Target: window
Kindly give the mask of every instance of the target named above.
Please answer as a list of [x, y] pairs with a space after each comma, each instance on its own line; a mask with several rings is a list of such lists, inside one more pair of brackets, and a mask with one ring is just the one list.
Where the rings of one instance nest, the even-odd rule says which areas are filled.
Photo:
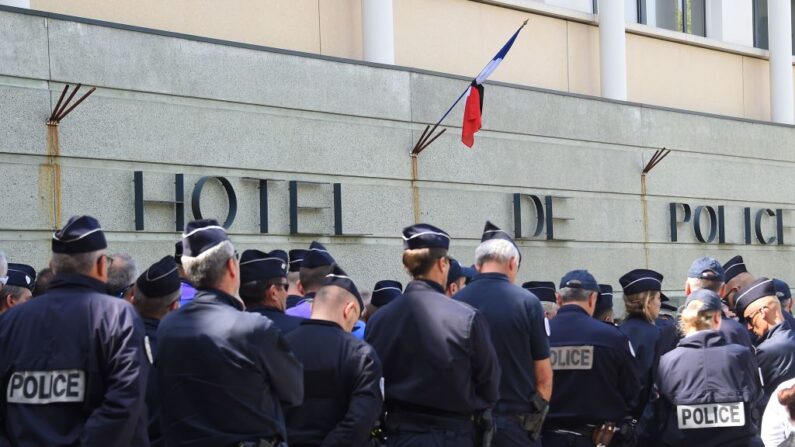
[[[754, 46], [757, 48], [769, 49], [768, 33], [768, 0], [754, 0], [753, 5]], [[791, 1], [791, 23], [795, 24], [795, 1]], [[793, 53], [795, 56], [795, 37], [793, 37]]]
[[698, 35], [702, 36], [706, 36], [706, 9], [705, 0], [656, 0], [653, 6], [654, 8], [653, 15], [655, 22], [651, 24], [651, 18], [652, 14], [649, 14], [650, 5], [646, 5], [646, 13], [647, 24], [675, 31]]

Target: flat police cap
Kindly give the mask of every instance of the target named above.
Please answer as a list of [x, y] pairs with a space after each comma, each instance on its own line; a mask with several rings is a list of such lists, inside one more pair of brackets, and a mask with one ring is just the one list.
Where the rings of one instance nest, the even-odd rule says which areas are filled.
[[371, 302], [374, 306], [380, 307], [387, 304], [402, 294], [402, 285], [400, 282], [392, 280], [381, 280], [376, 283], [372, 293]]
[[791, 294], [790, 288], [788, 284], [782, 280], [773, 278], [772, 280], [776, 291], [776, 295], [780, 300], [784, 300], [791, 299], [792, 295]]
[[722, 304], [721, 299], [716, 292], [706, 289], [698, 289], [690, 294], [686, 299], [685, 306], [689, 305], [692, 301], [698, 301], [703, 304], [700, 310], [704, 312], [709, 311], [720, 311], [722, 308]]
[[663, 302], [662, 304], [661, 302], [661, 309], [664, 310], [672, 312], [676, 312], [677, 311], [677, 307]]
[[663, 278], [663, 275], [655, 271], [646, 269], [635, 269], [622, 276], [619, 280], [625, 295], [631, 295], [647, 291], [660, 291]]
[[[509, 233], [501, 229], [489, 221], [486, 221], [484, 229], [482, 234], [481, 243], [490, 240], [499, 239], [508, 241], [515, 246], [518, 252], [519, 248], [516, 244], [514, 240]], [[519, 255], [521, 260], [521, 252]]]
[[202, 219], [189, 222], [186, 226], [182, 239], [183, 247], [183, 256], [190, 257], [196, 257], [208, 250], [224, 242], [229, 240], [225, 229], [214, 219]]
[[724, 281], [728, 282], [732, 279], [738, 275], [747, 271], [743, 258], [739, 254], [729, 260], [722, 266], [724, 271], [725, 278]]
[[602, 312], [613, 309], [613, 286], [606, 284], [599, 284], [599, 296], [598, 294], [595, 310], [595, 312]]
[[745, 319], [743, 314], [750, 304], [759, 299], [767, 297], [777, 297], [775, 286], [772, 280], [764, 277], [761, 277], [738, 291], [735, 298], [735, 312], [738, 317], [739, 322], [744, 323]]
[[32, 291], [35, 283], [36, 273], [35, 269], [31, 266], [25, 264], [13, 263], [8, 263], [7, 281], [6, 285], [26, 288]]
[[68, 254], [87, 253], [107, 248], [107, 243], [103, 232], [98, 221], [93, 217], [84, 215], [82, 216], [74, 216], [69, 219], [64, 227], [53, 234], [52, 243], [52, 252], [57, 253]]
[[289, 251], [289, 263], [288, 272], [297, 272], [299, 271], [305, 256], [308, 250], [302, 249], [295, 249]]
[[556, 293], [556, 288], [554, 282], [548, 281], [530, 281], [522, 284], [522, 288], [523, 288], [531, 292], [541, 301], [556, 302], [555, 291]]
[[564, 275], [560, 282], [559, 289], [568, 288], [579, 288], [596, 292], [599, 293], [599, 287], [595, 278], [586, 270], [573, 270]]
[[326, 248], [320, 242], [313, 241], [303, 258], [300, 268], [314, 268], [331, 265], [335, 263], [334, 259]]
[[149, 298], [156, 298], [163, 297], [177, 291], [181, 288], [180, 278], [177, 269], [177, 265], [174, 257], [170, 256], [166, 256], [152, 265], [137, 278], [136, 283], [136, 288]]
[[404, 248], [408, 250], [428, 248], [438, 248], [449, 249], [450, 239], [449, 235], [441, 229], [428, 224], [420, 223], [404, 228], [402, 233], [404, 242]]
[[323, 287], [328, 286], [336, 286], [344, 289], [354, 295], [357, 300], [360, 307], [360, 311], [364, 311], [364, 302], [357, 288], [351, 279], [338, 265], [334, 264], [332, 267], [332, 271], [324, 278], [322, 285]]
[[688, 271], [688, 278], [696, 278], [724, 282], [725, 280], [725, 275], [724, 270], [720, 263], [715, 258], [709, 257], [702, 257], [695, 260], [691, 265]]
[[287, 253], [282, 250], [275, 250], [268, 253], [257, 250], [247, 250], [242, 253], [240, 260], [240, 265], [241, 283], [247, 283], [255, 281], [263, 281], [267, 279], [275, 278], [286, 277], [287, 273]]

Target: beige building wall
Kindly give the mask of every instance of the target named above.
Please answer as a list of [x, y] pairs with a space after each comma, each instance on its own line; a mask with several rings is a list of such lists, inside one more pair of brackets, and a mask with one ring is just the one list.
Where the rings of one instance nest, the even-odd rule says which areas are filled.
[[[468, 76], [476, 75], [525, 18], [529, 19], [528, 25], [515, 44], [510, 55], [492, 76], [493, 80], [595, 96], [600, 95], [598, 27], [578, 13], [569, 19], [468, 0], [394, 0], [395, 62], [399, 65]], [[362, 59], [361, 0], [138, 0], [134, 2], [114, 0], [30, 0], [33, 9], [195, 35], [352, 59]], [[753, 119], [770, 120], [768, 61], [750, 47], [747, 52], [708, 48], [685, 35], [680, 39], [654, 36], [654, 28], [643, 33], [627, 32], [628, 97], [630, 101]]]

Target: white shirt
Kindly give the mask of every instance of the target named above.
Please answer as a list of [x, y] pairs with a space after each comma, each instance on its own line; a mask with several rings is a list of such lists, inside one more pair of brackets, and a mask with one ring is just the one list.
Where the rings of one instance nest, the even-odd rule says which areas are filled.
[[784, 442], [793, 430], [793, 423], [785, 406], [778, 401], [778, 393], [783, 389], [791, 387], [795, 384], [795, 379], [790, 379], [780, 384], [772, 394], [765, 409], [762, 421], [760, 433], [762, 439], [765, 447], [777, 447]]

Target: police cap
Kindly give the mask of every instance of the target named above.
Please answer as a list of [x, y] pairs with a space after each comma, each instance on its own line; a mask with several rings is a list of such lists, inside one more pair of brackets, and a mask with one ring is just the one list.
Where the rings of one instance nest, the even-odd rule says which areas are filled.
[[565, 274], [561, 280], [559, 287], [559, 289], [568, 288], [579, 288], [596, 292], [599, 293], [599, 287], [595, 278], [586, 270], [574, 270]]
[[288, 272], [299, 272], [304, 258], [308, 250], [302, 249], [294, 249], [289, 251], [289, 263]]
[[655, 271], [646, 269], [636, 269], [627, 273], [620, 278], [619, 281], [622, 286], [625, 295], [632, 295], [646, 291], [660, 291], [663, 278], [663, 275]]
[[97, 219], [91, 216], [85, 215], [81, 216], [74, 216], [69, 219], [64, 227], [53, 234], [52, 241], [52, 251], [56, 253], [69, 254], [86, 253], [101, 250], [107, 248], [107, 243], [103, 232]]
[[438, 248], [449, 249], [450, 237], [446, 232], [432, 225], [420, 223], [404, 228], [402, 232], [402, 236], [404, 241], [404, 249], [409, 250], [428, 248]]
[[556, 288], [554, 282], [548, 281], [530, 281], [522, 284], [522, 288], [523, 288], [531, 292], [541, 301], [556, 302], [555, 291], [556, 293]]
[[310, 247], [305, 254], [301, 263], [300, 268], [314, 268], [331, 265], [335, 263], [334, 259], [326, 248], [326, 247], [314, 240], [310, 245]]
[[739, 274], [747, 272], [747, 270], [742, 256], [738, 255], [732, 258], [723, 265], [724, 274], [725, 278], [724, 281], [728, 282]]
[[7, 280], [6, 285], [21, 287], [26, 288], [32, 291], [35, 283], [36, 273], [35, 269], [30, 265], [15, 263], [8, 263]]
[[187, 224], [182, 238], [183, 250], [182, 256], [191, 257], [196, 257], [229, 239], [225, 230], [215, 219], [203, 219], [191, 221]]
[[686, 299], [685, 306], [687, 306], [694, 301], [698, 301], [702, 303], [702, 306], [699, 312], [716, 311], [720, 311], [722, 308], [721, 298], [717, 294], [717, 293], [711, 290], [702, 288], [691, 293]]
[[372, 293], [371, 302], [374, 306], [379, 307], [384, 306], [402, 294], [402, 285], [400, 282], [392, 280], [381, 280], [376, 283]]
[[702, 257], [695, 260], [691, 265], [688, 271], [688, 278], [695, 278], [704, 279], [723, 282], [725, 278], [724, 270], [720, 263], [715, 258], [709, 257]]
[[181, 288], [181, 284], [175, 259], [171, 256], [166, 256], [161, 259], [152, 265], [137, 278], [136, 283], [136, 288], [149, 298], [158, 298], [163, 297], [175, 292]]
[[332, 267], [332, 271], [325, 277], [322, 283], [322, 287], [331, 286], [337, 286], [351, 293], [357, 300], [360, 307], [360, 312], [363, 312], [364, 308], [364, 302], [357, 288], [352, 280], [338, 265], [334, 264]]
[[613, 286], [606, 284], [599, 284], [599, 294], [597, 300], [595, 309], [595, 313], [600, 313], [609, 310], [613, 309]]
[[257, 250], [247, 250], [242, 253], [240, 260], [240, 273], [241, 283], [246, 283], [274, 278], [286, 277], [287, 273], [287, 253], [282, 250], [275, 250], [268, 253]]
[[776, 290], [772, 280], [764, 277], [761, 277], [738, 291], [735, 298], [735, 312], [738, 317], [739, 322], [744, 323], [745, 319], [744, 313], [750, 304], [757, 300], [767, 297], [777, 297]]
[[776, 291], [776, 295], [780, 300], [784, 300], [791, 299], [792, 295], [791, 294], [790, 288], [788, 284], [782, 280], [773, 278], [772, 280]]

